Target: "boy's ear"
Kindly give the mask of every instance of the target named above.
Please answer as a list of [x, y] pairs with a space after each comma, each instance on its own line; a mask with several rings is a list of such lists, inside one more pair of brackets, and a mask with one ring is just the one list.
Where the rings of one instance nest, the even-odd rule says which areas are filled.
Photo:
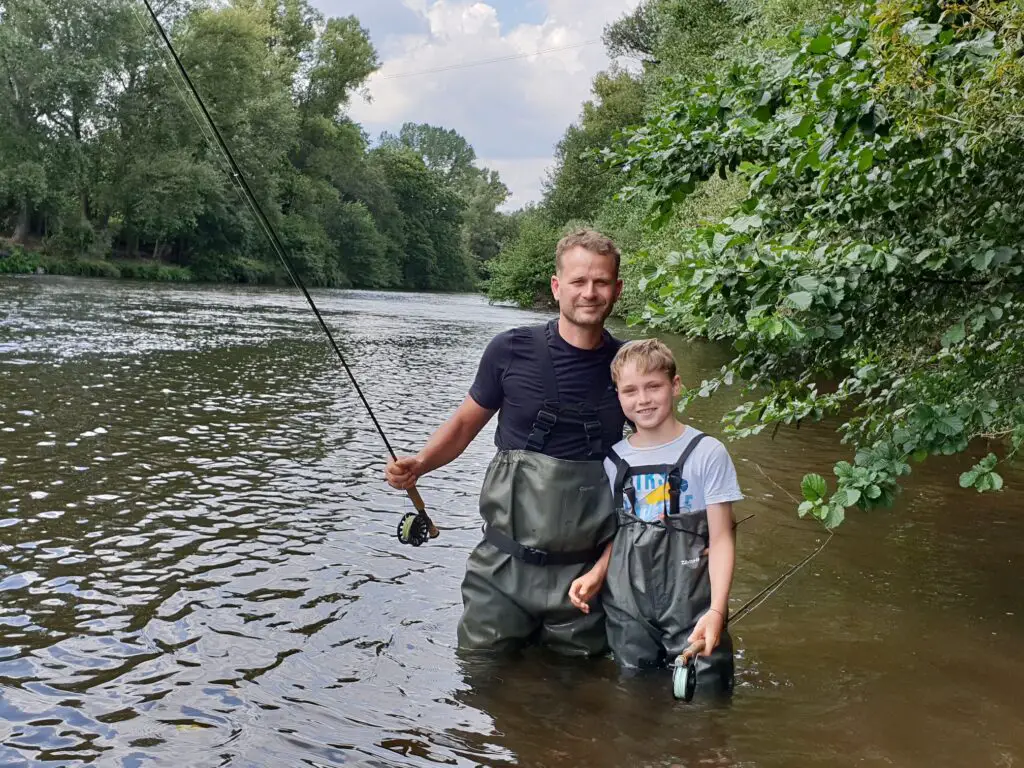
[[677, 374], [672, 381], [672, 391], [674, 397], [680, 397], [682, 390], [682, 386], [681, 377]]

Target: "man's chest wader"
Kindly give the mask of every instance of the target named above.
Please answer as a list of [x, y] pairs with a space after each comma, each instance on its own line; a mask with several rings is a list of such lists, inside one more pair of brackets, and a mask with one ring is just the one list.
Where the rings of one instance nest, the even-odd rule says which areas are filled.
[[[704, 435], [700, 433], [690, 441], [674, 465], [631, 466], [611, 450], [608, 457], [618, 465], [613, 495], [618, 524], [603, 594], [609, 642], [618, 662], [625, 667], [643, 668], [659, 666], [673, 659], [688, 646], [687, 639], [701, 615], [711, 606], [711, 587], [708, 566], [709, 529], [706, 510], [679, 510], [683, 466]], [[669, 510], [663, 518], [648, 523], [625, 510], [624, 498], [628, 498], [633, 511], [637, 511], [637, 496], [632, 477], [654, 473], [666, 475], [669, 488]], [[733, 679], [733, 647], [728, 631], [724, 629], [719, 644], [710, 657], [699, 656], [697, 661], [698, 689], [725, 692], [731, 690]]]
[[[561, 403], [548, 346], [548, 325], [533, 329], [534, 347], [544, 373], [545, 400], [537, 415], [525, 450], [499, 451], [488, 467], [480, 497], [480, 512], [484, 522], [484, 539], [470, 554], [462, 587], [464, 611], [458, 627], [459, 648], [498, 651], [516, 649], [532, 639], [570, 655], [598, 655], [607, 650], [603, 611], [596, 603], [586, 615], [573, 606], [567, 597], [572, 581], [590, 568], [615, 530], [615, 517], [603, 464], [602, 426], [597, 412], [607, 390], [610, 379], [596, 386], [589, 403]], [[588, 447], [589, 460], [575, 461], [553, 458], [541, 453], [553, 429], [577, 431]]]

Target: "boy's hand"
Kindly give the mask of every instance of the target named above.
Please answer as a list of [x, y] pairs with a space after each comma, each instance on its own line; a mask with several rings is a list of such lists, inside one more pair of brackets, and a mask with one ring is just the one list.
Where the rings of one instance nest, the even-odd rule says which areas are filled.
[[704, 643], [704, 648], [700, 655], [707, 656], [718, 646], [725, 622], [724, 616], [715, 609], [709, 609], [698, 621], [687, 642], [692, 643], [703, 637]]
[[570, 600], [575, 607], [587, 615], [590, 610], [589, 602], [599, 593], [604, 580], [604, 574], [596, 568], [592, 568], [590, 571], [574, 580], [570, 586], [569, 595]]

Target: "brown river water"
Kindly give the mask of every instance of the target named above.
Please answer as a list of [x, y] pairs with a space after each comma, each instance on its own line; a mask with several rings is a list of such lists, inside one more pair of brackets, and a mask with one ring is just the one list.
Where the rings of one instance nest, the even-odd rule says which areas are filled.
[[[612, 661], [570, 662], [538, 652], [484, 668], [459, 657], [454, 649], [464, 560], [481, 535], [475, 496], [493, 448], [493, 423], [458, 461], [422, 481], [421, 490], [443, 534], [419, 550], [398, 544], [394, 530], [409, 501], [382, 482], [385, 448], [300, 295], [285, 289], [176, 286], [52, 278], [0, 279], [0, 766], [766, 766], [1024, 766], [1024, 472], [1005, 470], [1006, 492], [980, 495], [956, 485], [969, 456], [918, 464], [894, 511], [854, 512], [820, 554], [735, 628], [738, 687], [729, 703], [675, 702], [668, 677], [620, 680]], [[327, 291], [314, 294], [397, 450], [413, 451], [462, 400], [487, 340], [506, 327], [540, 321], [542, 315], [488, 305], [481, 297]], [[800, 477], [848, 456], [833, 422], [729, 444], [746, 497], [736, 516], [756, 515], [739, 527], [734, 609], [823, 542], [822, 529], [794, 514]], [[675, 339], [684, 378], [692, 386], [723, 362], [721, 350]], [[693, 423], [715, 434], [719, 417], [735, 400], [715, 395], [687, 414]]]

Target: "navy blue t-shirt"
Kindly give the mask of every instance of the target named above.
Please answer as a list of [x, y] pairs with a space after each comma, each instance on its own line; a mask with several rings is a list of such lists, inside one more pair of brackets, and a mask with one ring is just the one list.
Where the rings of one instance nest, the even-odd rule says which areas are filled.
[[499, 450], [524, 450], [536, 417], [546, 398], [541, 366], [552, 365], [556, 376], [559, 403], [563, 408], [542, 452], [555, 458], [571, 460], [587, 460], [590, 447], [578, 415], [571, 412], [571, 407], [584, 405], [596, 408], [602, 427], [602, 450], [606, 451], [622, 438], [625, 420], [610, 376], [610, 363], [623, 342], [604, 332], [602, 345], [593, 351], [574, 347], [561, 338], [556, 320], [548, 323], [548, 344], [550, 359], [540, 357], [531, 327], [513, 328], [495, 336], [485, 350], [469, 394], [482, 408], [499, 411], [495, 443]]

